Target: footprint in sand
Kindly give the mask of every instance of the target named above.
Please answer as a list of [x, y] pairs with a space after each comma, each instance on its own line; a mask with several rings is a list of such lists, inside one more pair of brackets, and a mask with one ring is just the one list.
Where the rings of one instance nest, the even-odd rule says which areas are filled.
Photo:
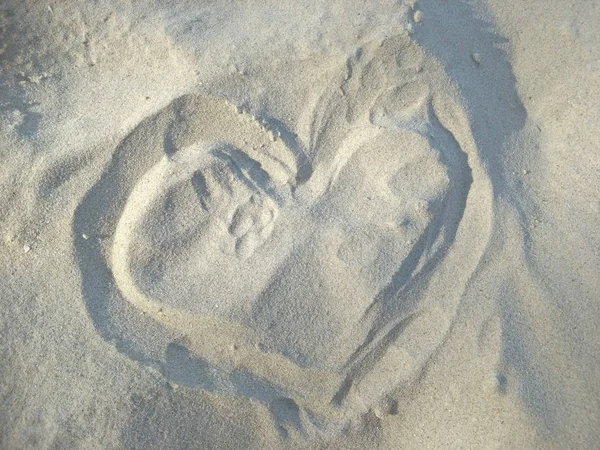
[[[278, 139], [249, 113], [239, 111], [225, 100], [195, 93], [181, 97], [153, 117], [142, 122], [115, 150], [111, 164], [77, 209], [73, 233], [96, 238], [75, 240], [88, 310], [99, 332], [127, 355], [159, 369], [170, 381], [220, 394], [253, 397], [268, 405], [280, 426], [306, 429], [306, 422], [325, 429], [332, 423], [341, 424], [358, 414], [389, 403], [388, 397], [400, 386], [413, 382], [449, 331], [465, 280], [473, 267], [464, 268], [449, 288], [441, 289], [435, 275], [453, 262], [448, 252], [470, 245], [456, 233], [467, 210], [474, 160], [455, 136], [469, 136], [469, 129], [449, 130], [451, 111], [461, 111], [454, 101], [430, 90], [431, 78], [445, 75], [405, 38], [396, 37], [366, 46], [349, 59], [346, 66], [318, 100], [311, 118], [311, 133], [306, 148], [297, 141]], [[404, 60], [421, 61], [418, 71], [403, 66]]]

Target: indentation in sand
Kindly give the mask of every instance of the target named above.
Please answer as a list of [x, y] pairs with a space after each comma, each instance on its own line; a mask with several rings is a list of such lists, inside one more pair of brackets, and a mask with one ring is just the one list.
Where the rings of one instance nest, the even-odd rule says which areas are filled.
[[[185, 95], [142, 123], [119, 145], [99, 182], [87, 193], [75, 215], [74, 234], [88, 310], [100, 333], [129, 356], [159, 369], [170, 381], [220, 394], [252, 397], [269, 405], [282, 430], [341, 423], [361, 412], [391, 401], [386, 397], [402, 384], [412, 383], [445, 338], [472, 265], [464, 263], [453, 289], [442, 290], [436, 280], [452, 249], [469, 244], [456, 236], [467, 207], [475, 160], [471, 153], [468, 128], [450, 131], [443, 123], [460, 123], [447, 118], [461, 111], [456, 101], [432, 91], [430, 79], [444, 74], [404, 37], [393, 37], [381, 43], [369, 43], [354, 54], [318, 100], [312, 116], [306, 153], [277, 138], [256, 119], [220, 98], [202, 94]], [[405, 52], [420, 56], [425, 70], [402, 72]], [[111, 238], [81, 240], [82, 230], [89, 235]]]

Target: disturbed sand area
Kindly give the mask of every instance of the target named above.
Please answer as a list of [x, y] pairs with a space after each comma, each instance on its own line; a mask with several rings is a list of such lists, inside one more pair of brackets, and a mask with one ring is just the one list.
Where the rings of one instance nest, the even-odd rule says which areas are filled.
[[501, 2], [425, 1], [413, 2], [138, 3], [5, 2], [1, 12], [0, 86], [2, 270], [0, 332], [3, 340], [0, 391], [0, 443], [3, 448], [531, 448], [595, 448], [600, 417], [598, 291], [600, 286], [598, 108], [600, 70], [596, 4], [582, 1], [566, 12], [557, 1], [512, 5]]

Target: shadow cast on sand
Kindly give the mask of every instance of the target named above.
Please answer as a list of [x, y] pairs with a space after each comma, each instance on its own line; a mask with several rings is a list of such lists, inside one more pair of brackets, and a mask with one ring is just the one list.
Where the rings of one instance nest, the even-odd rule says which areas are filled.
[[[508, 188], [509, 169], [505, 163], [510, 157], [517, 156], [514, 149], [509, 147], [511, 139], [526, 127], [527, 114], [517, 91], [515, 76], [505, 48], [508, 41], [496, 32], [495, 25], [480, 18], [472, 5], [462, 0], [450, 0], [443, 2], [420, 2], [419, 7], [430, 24], [419, 28], [413, 38], [440, 61], [452, 80], [458, 84], [465, 109], [471, 119], [470, 127], [481, 159], [491, 182], [495, 203], [506, 202], [512, 206], [511, 213], [520, 218], [517, 223], [525, 223], [524, 214], [518, 201]], [[513, 320], [515, 307], [503, 299], [499, 309], [504, 312], [502, 316], [503, 342], [502, 360], [504, 365], [513, 369], [519, 378], [521, 399], [543, 422], [548, 429], [552, 429], [556, 421], [549, 406], [548, 393], [535, 371], [528, 365], [527, 346], [527, 332]], [[513, 251], [522, 252], [530, 238], [528, 229], [524, 226], [520, 229], [524, 246]], [[506, 393], [506, 377], [500, 373], [498, 380], [499, 388]], [[500, 236], [504, 233], [498, 229], [505, 222], [497, 219], [494, 234]], [[487, 249], [486, 255], [501, 251], [496, 245]], [[455, 52], [457, 48], [464, 49], [464, 53]], [[513, 299], [519, 294], [512, 292]]]

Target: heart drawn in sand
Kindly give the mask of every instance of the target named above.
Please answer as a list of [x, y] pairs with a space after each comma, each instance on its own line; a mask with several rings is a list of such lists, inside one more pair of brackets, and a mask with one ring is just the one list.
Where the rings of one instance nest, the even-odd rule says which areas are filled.
[[[441, 289], [437, 278], [452, 248], [469, 244], [456, 238], [474, 176], [467, 153], [439, 113], [461, 108], [447, 96], [430, 91], [428, 79], [441, 73], [405, 38], [397, 37], [367, 45], [350, 58], [345, 68], [320, 97], [311, 116], [310, 133], [305, 144], [278, 121], [256, 117], [217, 97], [201, 94], [184, 95], [141, 124], [120, 143], [102, 177], [81, 202], [74, 219], [75, 243], [88, 310], [99, 332], [130, 357], [160, 370], [170, 382], [219, 394], [252, 397], [268, 405], [280, 426], [306, 427], [305, 422], [323, 428], [330, 422], [341, 423], [371, 408], [389, 407], [394, 390], [414, 381], [448, 334], [460, 294], [455, 288]], [[406, 67], [407, 56], [422, 59], [418, 67]], [[83, 232], [93, 239], [79, 239]]]

